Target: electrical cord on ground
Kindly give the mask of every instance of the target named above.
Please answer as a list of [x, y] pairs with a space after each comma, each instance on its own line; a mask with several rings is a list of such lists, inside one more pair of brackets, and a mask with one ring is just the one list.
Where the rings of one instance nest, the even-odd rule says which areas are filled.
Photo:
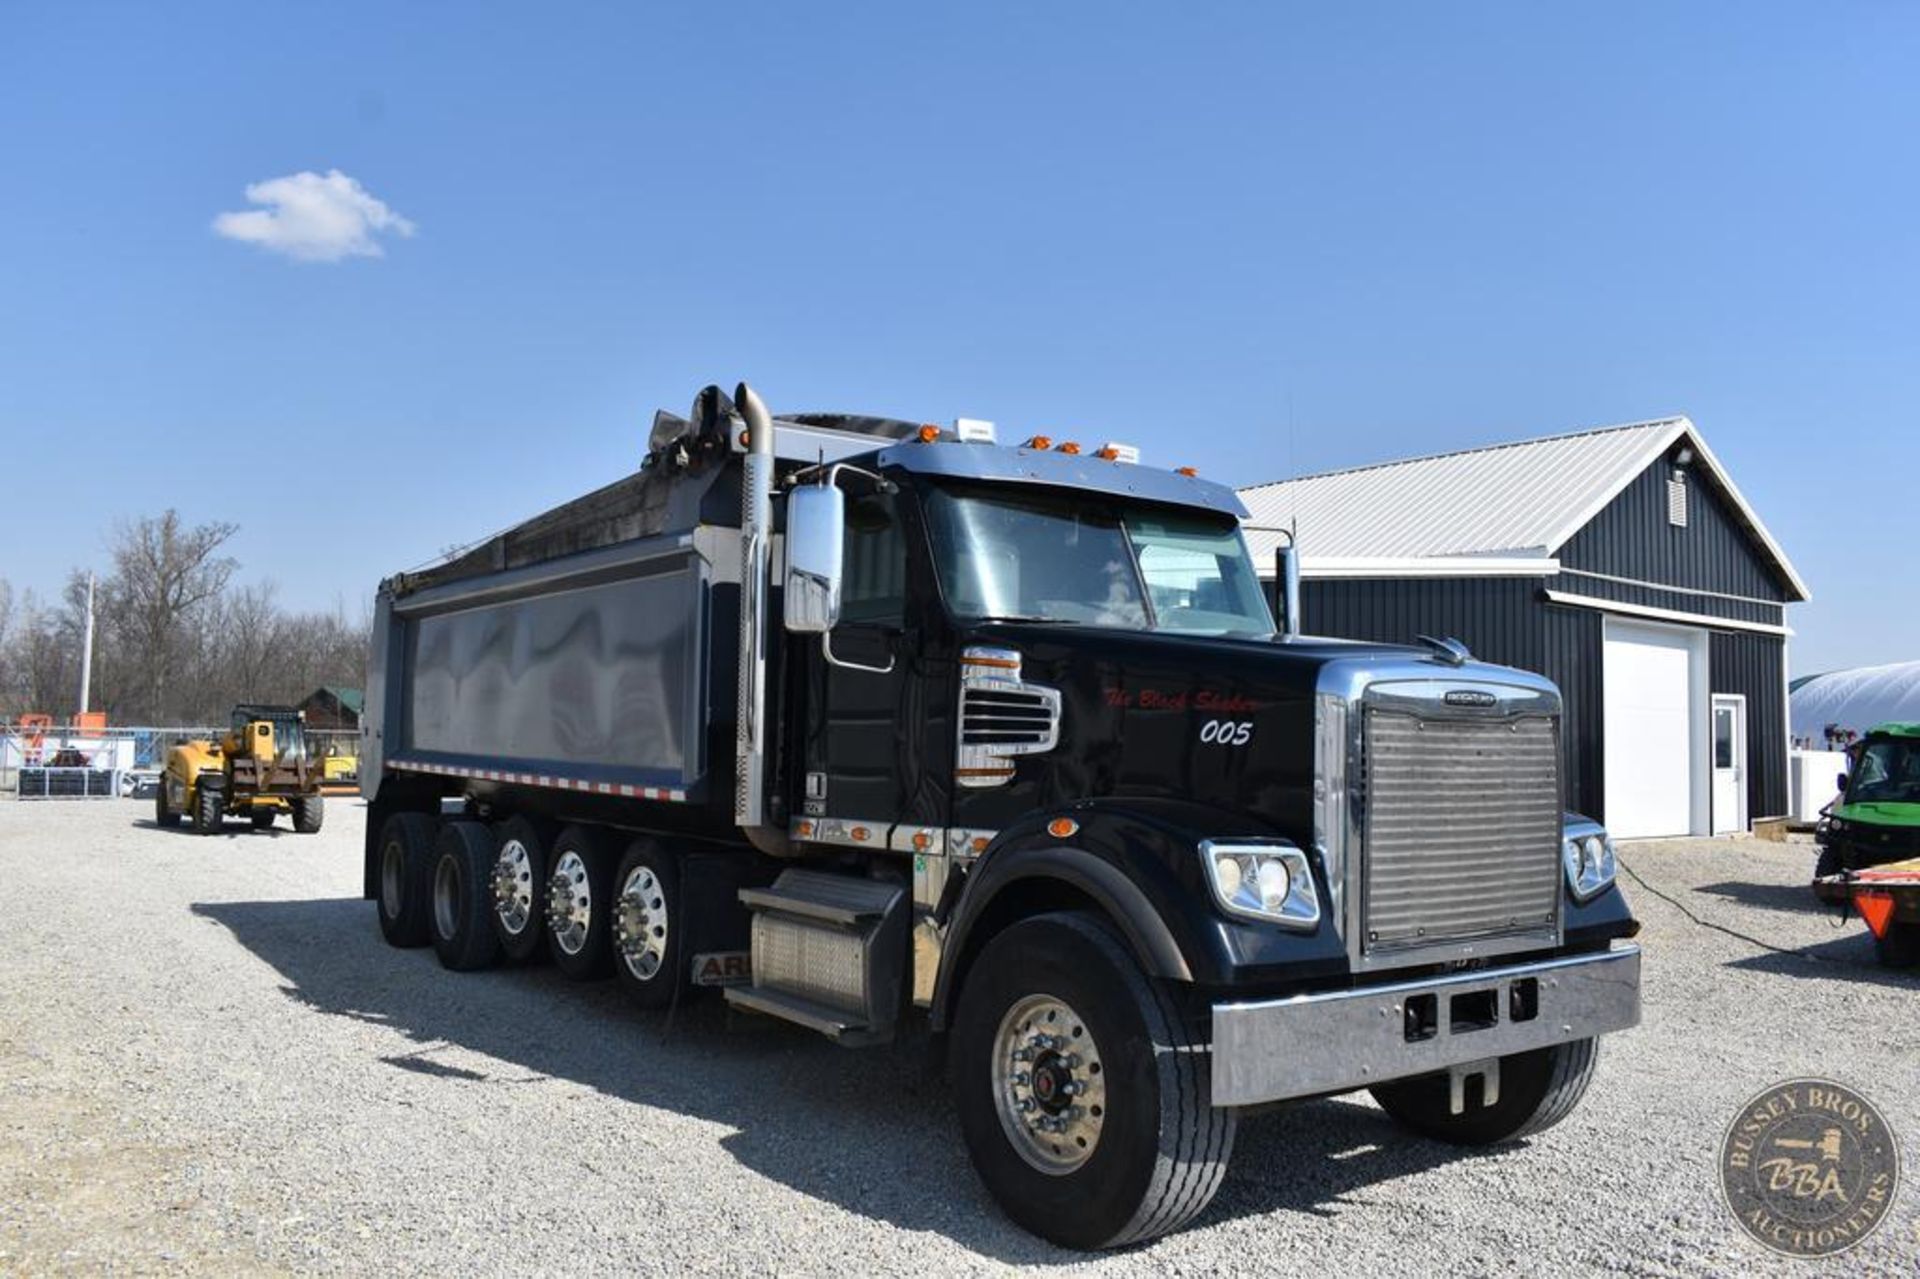
[[1785, 955], [1795, 955], [1819, 963], [1818, 958], [1800, 949], [1783, 947], [1770, 943], [1734, 929], [1704, 919], [1679, 900], [1649, 883], [1622, 858], [1616, 857], [1617, 865], [1629, 875], [1642, 889], [1672, 906], [1696, 925], [1724, 934], [1770, 952]]

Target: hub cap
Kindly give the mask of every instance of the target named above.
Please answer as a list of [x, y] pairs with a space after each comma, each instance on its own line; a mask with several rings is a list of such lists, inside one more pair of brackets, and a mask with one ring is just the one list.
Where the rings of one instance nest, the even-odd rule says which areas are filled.
[[556, 944], [568, 955], [578, 955], [586, 945], [592, 918], [591, 888], [585, 862], [578, 853], [570, 851], [560, 855], [550, 882], [548, 918]]
[[655, 978], [664, 963], [668, 939], [668, 914], [663, 885], [651, 867], [641, 866], [633, 869], [622, 886], [614, 918], [616, 947], [623, 963], [635, 978], [645, 981]]
[[510, 935], [517, 936], [528, 926], [533, 914], [533, 888], [531, 860], [524, 844], [516, 839], [510, 839], [500, 848], [495, 867], [493, 883], [496, 911], [503, 929]]
[[1085, 1023], [1071, 1007], [1051, 995], [1037, 994], [1022, 998], [1008, 1010], [996, 1035], [992, 1053], [993, 1089], [1001, 1124], [1014, 1148], [1034, 1167], [1053, 1176], [1078, 1170], [1096, 1150], [1106, 1111], [1105, 1074], [1099, 1050]]

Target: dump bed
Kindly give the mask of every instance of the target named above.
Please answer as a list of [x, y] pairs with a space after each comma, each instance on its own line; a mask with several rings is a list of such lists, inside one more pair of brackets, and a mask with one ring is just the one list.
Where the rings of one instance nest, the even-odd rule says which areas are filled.
[[[388, 578], [377, 597], [360, 766], [362, 793], [371, 800], [388, 770], [598, 792], [632, 798], [700, 804], [727, 794], [708, 777], [735, 715], [742, 464], [738, 421], [712, 389], [697, 400], [692, 419], [659, 414], [640, 471], [505, 530], [433, 567]], [[821, 415], [776, 423], [777, 455], [786, 470], [870, 452], [910, 428], [894, 420]]]

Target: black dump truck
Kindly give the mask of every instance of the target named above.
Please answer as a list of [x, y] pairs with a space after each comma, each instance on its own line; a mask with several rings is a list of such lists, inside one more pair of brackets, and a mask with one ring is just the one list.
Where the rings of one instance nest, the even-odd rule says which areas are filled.
[[1561, 696], [1540, 676], [1478, 662], [1448, 640], [1389, 647], [1301, 637], [1292, 563], [1270, 602], [1242, 535], [1243, 506], [1227, 486], [1139, 464], [1134, 449], [1033, 438], [1002, 446], [984, 421], [931, 425], [833, 414], [774, 418], [746, 386], [702, 391], [689, 417], [660, 413], [638, 472], [379, 590], [360, 762], [369, 815], [363, 887], [391, 944], [432, 945], [453, 970], [548, 957], [574, 979], [612, 975], [646, 1008], [718, 985], [731, 1003], [855, 1046], [883, 1043], [923, 1016], [947, 1063], [971, 1160], [1005, 1212], [1036, 1235], [1083, 1249], [1125, 1245], [1180, 1228], [1216, 1193], [1243, 1108], [1366, 1089], [1408, 1129], [1465, 1145], [1511, 1142], [1565, 1118], [1589, 1085], [1599, 1036], [1637, 1024], [1640, 957], [1604, 830], [1561, 810]]

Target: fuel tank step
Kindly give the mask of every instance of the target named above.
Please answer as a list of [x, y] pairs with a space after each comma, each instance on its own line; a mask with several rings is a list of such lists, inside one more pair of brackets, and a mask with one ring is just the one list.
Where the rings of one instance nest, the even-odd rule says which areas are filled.
[[849, 1046], [890, 1039], [901, 1014], [908, 952], [909, 898], [905, 883], [795, 868], [783, 871], [771, 886], [741, 889], [738, 900], [751, 911], [752, 986], [727, 988], [724, 996], [731, 1004], [795, 1022]]

